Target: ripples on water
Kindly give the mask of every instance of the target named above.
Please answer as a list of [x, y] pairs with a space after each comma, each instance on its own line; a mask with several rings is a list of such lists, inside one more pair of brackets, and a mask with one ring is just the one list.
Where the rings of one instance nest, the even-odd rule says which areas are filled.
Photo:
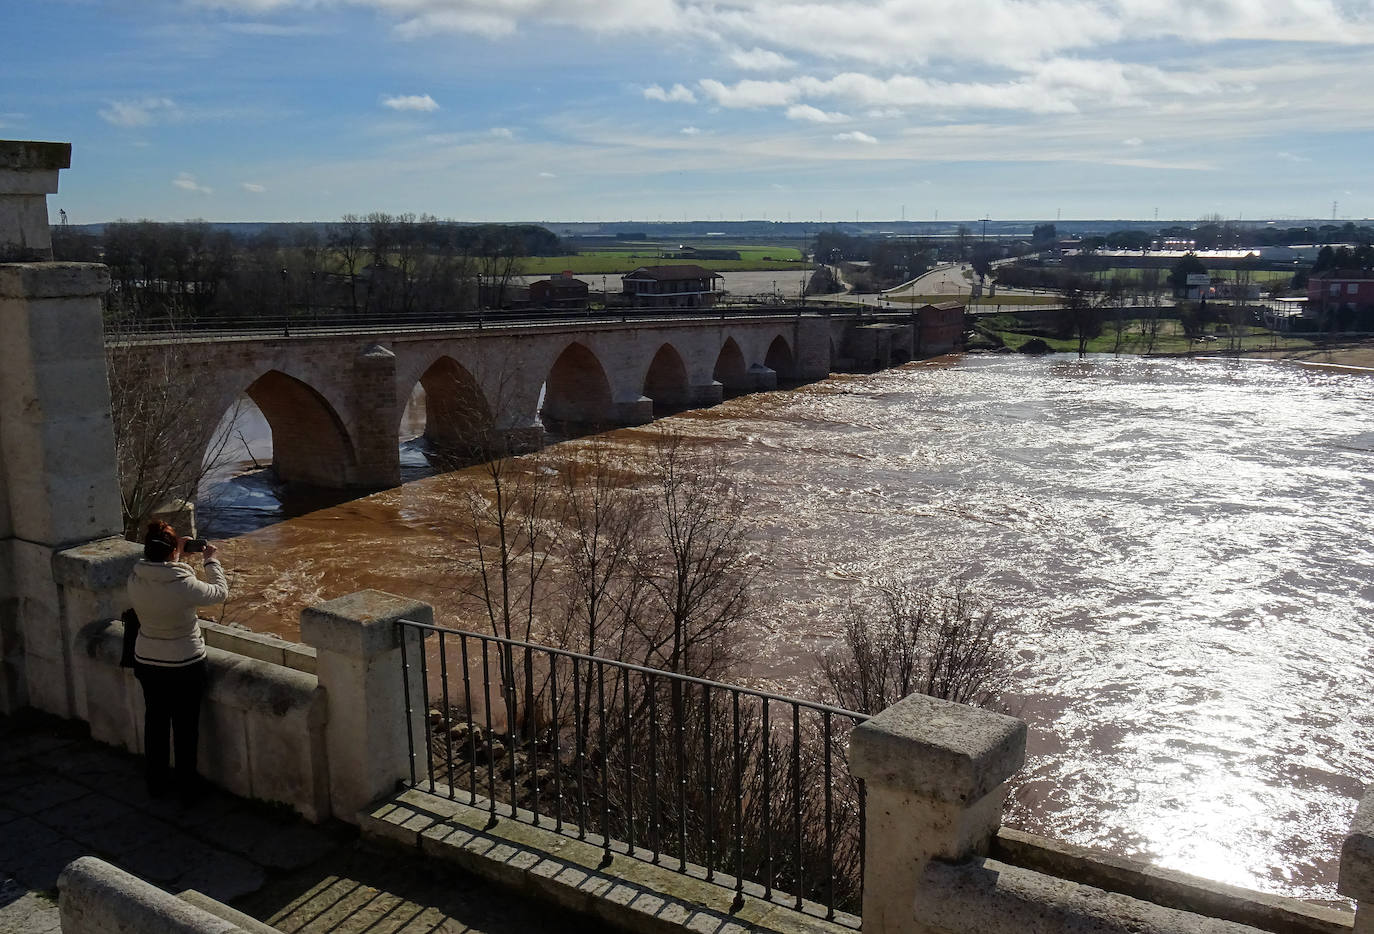
[[[1031, 721], [1029, 758], [1009, 822], [1071, 842], [1102, 847], [1222, 881], [1308, 898], [1333, 899], [1339, 848], [1363, 782], [1374, 780], [1374, 634], [1374, 541], [1368, 525], [1374, 473], [1371, 378], [1255, 362], [979, 357], [858, 376], [838, 376], [795, 391], [749, 396], [671, 419], [676, 428], [723, 445], [753, 503], [754, 537], [767, 568], [750, 633], [765, 645], [750, 675], [793, 691], [812, 691], [815, 656], [834, 638], [850, 583], [897, 575], [967, 590], [991, 602], [1011, 619], [1019, 660], [1013, 711]], [[286, 629], [302, 604], [369, 585], [449, 604], [452, 596], [433, 562], [447, 547], [440, 519], [461, 476], [451, 474], [294, 519], [237, 539], [228, 550], [250, 592], [245, 610], [265, 628]]]

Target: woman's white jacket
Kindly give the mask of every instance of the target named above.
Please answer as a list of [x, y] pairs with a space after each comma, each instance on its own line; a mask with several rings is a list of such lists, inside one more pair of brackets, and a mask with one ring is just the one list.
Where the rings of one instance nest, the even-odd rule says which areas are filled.
[[199, 580], [194, 569], [188, 564], [141, 560], [135, 566], [128, 582], [128, 597], [139, 618], [140, 628], [135, 647], [135, 658], [138, 663], [154, 666], [175, 667], [191, 664], [205, 657], [205, 649], [195, 608], [221, 603], [228, 598], [227, 580], [218, 559], [208, 559], [204, 564], [207, 581]]

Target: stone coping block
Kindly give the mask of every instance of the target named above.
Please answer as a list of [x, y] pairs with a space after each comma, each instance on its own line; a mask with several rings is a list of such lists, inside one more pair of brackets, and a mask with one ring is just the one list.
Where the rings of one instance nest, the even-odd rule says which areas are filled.
[[125, 585], [134, 565], [143, 557], [143, 546], [126, 540], [118, 535], [92, 541], [54, 553], [52, 561], [54, 579], [62, 586], [100, 592], [115, 590]]
[[915, 693], [864, 722], [853, 731], [850, 741], [850, 772], [856, 777], [905, 791], [954, 803], [970, 804], [987, 795], [1013, 775], [1024, 763], [1027, 726], [1020, 719]]
[[1297, 900], [1229, 885], [1004, 827], [999, 829], [989, 856], [997, 861], [1168, 907], [1254, 926], [1276, 934], [1350, 934], [1353, 914]]
[[0, 171], [52, 171], [70, 168], [72, 145], [68, 142], [0, 140]]
[[686, 931], [738, 934], [754, 931], [781, 934], [854, 934], [858, 918], [843, 915], [850, 927], [823, 919], [824, 908], [807, 902], [807, 911], [797, 911], [788, 904], [763, 898], [763, 887], [746, 882], [744, 905], [732, 913], [734, 879], [720, 874], [707, 883], [702, 867], [689, 865], [687, 874], [673, 871], [676, 858], [659, 865], [624, 854], [624, 844], [611, 843], [620, 850], [607, 865], [600, 839], [590, 834], [585, 841], [526, 823], [532, 815], [520, 810], [520, 820], [503, 817], [492, 826], [484, 798], [475, 806], [447, 798], [448, 786], [437, 785], [434, 795], [418, 789], [405, 790], [358, 816], [363, 836], [376, 841], [418, 849], [427, 857], [445, 861], [522, 894], [547, 900], [564, 908], [601, 919], [621, 929], [656, 934], [682, 934]]
[[317, 651], [308, 645], [288, 641], [274, 635], [258, 633], [228, 625], [201, 620], [202, 634], [206, 645], [232, 653], [312, 674], [317, 671]]
[[1369, 910], [1374, 912], [1374, 790], [1367, 790], [1357, 809], [1350, 831], [1344, 842], [1342, 849], [1337, 890], [1343, 895], [1370, 906]]
[[110, 289], [111, 279], [108, 267], [98, 264], [63, 262], [24, 262], [20, 263], [0, 263], [0, 299], [35, 299], [82, 298], [103, 296]]
[[157, 932], [161, 934], [241, 934], [239, 927], [95, 857], [82, 857], [66, 865], [58, 879], [60, 917], [63, 934], [120, 934], [124, 932]]
[[320, 651], [330, 651], [353, 657], [370, 658], [401, 647], [395, 623], [403, 619], [432, 625], [434, 618], [433, 608], [429, 604], [376, 590], [365, 590], [309, 607], [302, 611], [300, 627], [302, 641]]
[[949, 934], [1117, 934], [1258, 934], [1259, 928], [1166, 907], [988, 859], [977, 859], [956, 864], [933, 861], [922, 875], [918, 897], [921, 929]]

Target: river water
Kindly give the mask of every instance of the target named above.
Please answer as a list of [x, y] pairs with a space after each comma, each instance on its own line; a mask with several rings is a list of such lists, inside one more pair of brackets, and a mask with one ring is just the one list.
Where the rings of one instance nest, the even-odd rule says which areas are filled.
[[[748, 636], [758, 644], [745, 677], [795, 692], [812, 693], [816, 656], [832, 642], [851, 587], [876, 578], [905, 576], [941, 589], [958, 586], [992, 604], [1009, 622], [1017, 657], [1011, 710], [1030, 722], [1029, 761], [1009, 815], [1011, 825], [1234, 884], [1313, 899], [1334, 900], [1338, 853], [1363, 783], [1374, 782], [1374, 544], [1369, 518], [1374, 495], [1374, 377], [1255, 361], [985, 356], [919, 363], [872, 375], [835, 377], [791, 391], [752, 395], [670, 419], [675, 429], [722, 446], [747, 497], [763, 573]], [[224, 549], [235, 592], [227, 618], [291, 637], [300, 606], [369, 586], [433, 601], [442, 620], [457, 621], [458, 596], [446, 570], [454, 497], [473, 477], [463, 472], [414, 480], [395, 490], [313, 511], [232, 538]], [[231, 528], [273, 520], [271, 487], [251, 474], [230, 486]], [[262, 495], [257, 523], [243, 498]], [[625, 430], [615, 439], [633, 446], [644, 433]]]

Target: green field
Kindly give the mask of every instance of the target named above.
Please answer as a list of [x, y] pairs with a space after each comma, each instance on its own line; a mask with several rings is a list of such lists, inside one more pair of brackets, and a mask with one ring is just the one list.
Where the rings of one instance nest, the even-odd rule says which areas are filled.
[[802, 260], [800, 251], [797, 247], [777, 246], [742, 246], [712, 243], [710, 248], [739, 251], [740, 260], [684, 259], [666, 259], [661, 257], [662, 252], [675, 252], [675, 246], [642, 244], [628, 245], [621, 249], [606, 249], [552, 257], [527, 257], [521, 260], [521, 272], [532, 275], [547, 275], [569, 270], [576, 274], [602, 274], [627, 273], [640, 266], [659, 265], [699, 265], [716, 272], [786, 270], [810, 269], [810, 264]]
[[[1183, 332], [1180, 322], [1168, 319], [1160, 321], [1160, 329], [1151, 348], [1143, 328], [1146, 323], [1143, 319], [1126, 319], [1119, 346], [1113, 321], [1105, 322], [1103, 334], [1090, 340], [1086, 348], [1089, 353], [1115, 353], [1141, 354], [1148, 352], [1165, 354], [1276, 350], [1291, 351], [1311, 349], [1314, 345], [1311, 339], [1281, 335], [1258, 327], [1251, 327], [1234, 341], [1226, 333], [1218, 334], [1215, 341], [1197, 341], [1189, 339]], [[1006, 323], [995, 318], [986, 318], [982, 327], [1000, 338], [1007, 347], [1018, 349], [1026, 342], [1038, 336], [1002, 326]], [[1078, 352], [1077, 339], [1060, 339], [1040, 336], [1056, 352]]]

